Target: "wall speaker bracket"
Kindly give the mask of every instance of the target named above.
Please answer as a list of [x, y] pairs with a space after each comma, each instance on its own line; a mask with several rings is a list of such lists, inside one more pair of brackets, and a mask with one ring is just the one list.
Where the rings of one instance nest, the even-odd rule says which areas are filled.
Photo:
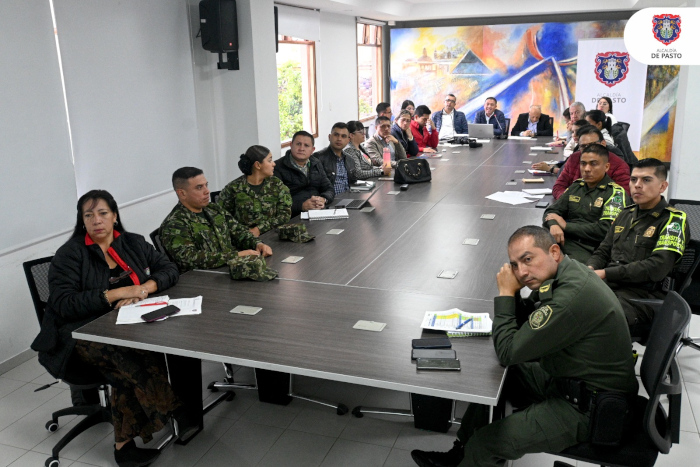
[[226, 53], [227, 58], [228, 62], [223, 60], [223, 54], [220, 52], [218, 53], [219, 59], [217, 66], [218, 69], [239, 70], [239, 56], [238, 51], [233, 51], [235, 52], [230, 52]]

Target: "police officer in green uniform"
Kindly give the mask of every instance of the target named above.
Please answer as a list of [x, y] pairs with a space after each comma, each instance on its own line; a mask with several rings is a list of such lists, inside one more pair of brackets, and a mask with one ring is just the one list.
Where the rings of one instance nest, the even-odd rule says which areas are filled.
[[607, 147], [597, 144], [592, 144], [583, 149], [580, 160], [581, 179], [575, 181], [543, 214], [543, 224], [550, 232], [561, 247], [562, 251], [572, 258], [585, 263], [605, 236], [612, 222], [624, 207], [632, 203], [623, 188], [614, 182], [606, 173], [609, 167]]
[[606, 236], [587, 263], [614, 291], [621, 303], [630, 326], [650, 324], [655, 313], [650, 306], [632, 303], [631, 299], [663, 298], [665, 294], [661, 288], [662, 281], [672, 270], [677, 261], [682, 257], [689, 234], [689, 228], [685, 213], [669, 206], [662, 194], [668, 186], [666, 166], [654, 157], [640, 160], [633, 168], [630, 183], [633, 205], [623, 209], [608, 231]]
[[266, 147], [254, 145], [241, 155], [238, 165], [243, 175], [229, 183], [221, 192], [217, 201], [224, 208], [240, 223], [247, 227], [253, 235], [257, 237], [266, 232], [289, 222], [291, 215], [292, 198], [289, 190], [280, 179], [273, 175], [275, 163], [272, 159], [272, 155]]
[[210, 202], [208, 183], [201, 169], [190, 167], [183, 167], [174, 172], [172, 179], [179, 201], [160, 226], [161, 243], [182, 272], [197, 268], [207, 269], [219, 267], [238, 257], [253, 255], [271, 256], [272, 252], [271, 248], [260, 241], [218, 204]]
[[[626, 398], [636, 395], [638, 387], [634, 372], [629, 330], [619, 302], [613, 293], [584, 265], [565, 256], [547, 230], [533, 225], [519, 228], [508, 241], [509, 264], [505, 264], [497, 275], [499, 294], [494, 300], [493, 341], [499, 360], [503, 365], [509, 365], [504, 394], [520, 410], [488, 425], [489, 406], [471, 403], [465, 413], [454, 447], [447, 453], [412, 451], [412, 457], [419, 466], [499, 466], [506, 460], [517, 459], [528, 453], [556, 452], [589, 439], [589, 423], [591, 416], [591, 401], [602, 392], [615, 392]], [[524, 285], [533, 291], [527, 299], [521, 299], [520, 290]]]

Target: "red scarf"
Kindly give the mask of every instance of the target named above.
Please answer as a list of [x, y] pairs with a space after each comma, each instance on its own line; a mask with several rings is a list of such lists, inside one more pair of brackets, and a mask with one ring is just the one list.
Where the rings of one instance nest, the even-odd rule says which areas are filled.
[[[107, 251], [107, 252], [124, 271], [131, 271], [129, 276], [135, 285], [140, 285], [140, 281], [138, 277], [134, 271], [123, 261], [115, 250], [111, 245]], [[86, 245], [92, 245], [95, 243], [91, 238], [87, 232], [84, 240]], [[114, 230], [113, 233], [115, 239], [121, 235], [118, 231]]]

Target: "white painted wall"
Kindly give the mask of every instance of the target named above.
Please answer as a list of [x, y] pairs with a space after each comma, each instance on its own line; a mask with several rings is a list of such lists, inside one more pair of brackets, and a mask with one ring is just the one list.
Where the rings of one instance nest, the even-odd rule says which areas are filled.
[[317, 67], [319, 130], [319, 136], [316, 145], [317, 150], [327, 146], [329, 133], [333, 124], [340, 121], [345, 122], [358, 119], [358, 98], [356, 28], [355, 18], [351, 16], [328, 13], [321, 11], [321, 40], [317, 47]]
[[[697, 125], [700, 120], [700, 72], [700, 66], [681, 66], [677, 96], [677, 101], [671, 163], [671, 171], [668, 192], [668, 199], [700, 200], [700, 185], [698, 181], [700, 177], [700, 159], [697, 148], [698, 143], [697, 130]], [[700, 0], [689, 0], [687, 7], [695, 7], [700, 4]]]
[[241, 0], [237, 1], [240, 70], [221, 70], [217, 68], [218, 56], [201, 48], [201, 39], [195, 37], [199, 28], [198, 0], [188, 0], [190, 11], [191, 36], [193, 49], [196, 103], [200, 136], [200, 149], [212, 155], [212, 165], [204, 169], [212, 189], [220, 189], [241, 174], [237, 166], [240, 155], [251, 145], [262, 144], [273, 151], [280, 146], [275, 51], [273, 0]]
[[[192, 57], [193, 89], [198, 135], [198, 154], [193, 154], [193, 164], [200, 164], [207, 175], [212, 189], [219, 189], [241, 174], [237, 166], [238, 156], [252, 144], [266, 145], [276, 154], [280, 147], [274, 31], [273, 0], [238, 0], [240, 71], [217, 70], [218, 56], [202, 49], [200, 39], [196, 37], [199, 27], [198, 0], [159, 0], [174, 7], [187, 9], [189, 29], [182, 33], [188, 35]], [[317, 46], [317, 82], [318, 86], [320, 147], [327, 145], [327, 136], [333, 123], [357, 119], [357, 68], [355, 26], [355, 17], [321, 13], [321, 40]], [[22, 262], [53, 254], [67, 239], [69, 234], [58, 232], [55, 238], [0, 256], [0, 292], [4, 304], [0, 309], [0, 365], [26, 351], [39, 329], [22, 270]], [[129, 230], [146, 236], [157, 227], [177, 201], [173, 192], [168, 191], [120, 209], [122, 219]], [[145, 43], [158, 42], [156, 37], [149, 37], [150, 31], [139, 31]], [[41, 205], [28, 207], [28, 212], [41, 217]], [[139, 9], [136, 1], [130, 14], [139, 15]], [[170, 172], [157, 175], [170, 178]], [[73, 213], [67, 224], [73, 224]]]

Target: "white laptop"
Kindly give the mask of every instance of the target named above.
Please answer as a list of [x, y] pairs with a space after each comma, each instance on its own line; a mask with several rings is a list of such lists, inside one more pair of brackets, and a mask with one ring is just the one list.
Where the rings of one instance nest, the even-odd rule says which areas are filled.
[[485, 139], [492, 139], [494, 136], [494, 129], [493, 125], [489, 123], [484, 124], [468, 123], [468, 133], [470, 138]]

